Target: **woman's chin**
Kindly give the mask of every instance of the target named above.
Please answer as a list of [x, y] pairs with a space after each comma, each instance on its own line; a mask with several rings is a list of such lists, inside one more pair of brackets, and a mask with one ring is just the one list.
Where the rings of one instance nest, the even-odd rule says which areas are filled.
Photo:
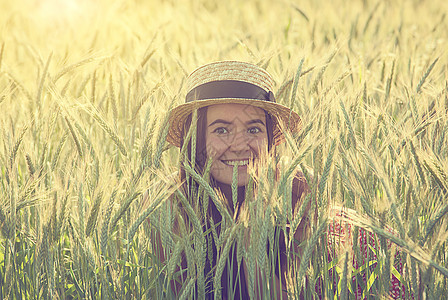
[[[247, 185], [248, 181], [248, 178], [247, 174], [239, 174], [238, 176], [237, 185], [238, 187], [242, 187]], [[231, 186], [233, 181], [232, 178], [233, 177], [228, 177], [226, 176], [225, 178], [215, 177], [213, 177], [215, 181], [221, 184], [223, 184]]]

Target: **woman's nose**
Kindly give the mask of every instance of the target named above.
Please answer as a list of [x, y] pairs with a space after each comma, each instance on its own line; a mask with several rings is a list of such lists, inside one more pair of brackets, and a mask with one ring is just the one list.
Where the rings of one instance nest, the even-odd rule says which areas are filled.
[[233, 137], [230, 142], [229, 148], [234, 151], [244, 151], [249, 150], [249, 140], [248, 138], [243, 131], [239, 131], [241, 132], [237, 132]]

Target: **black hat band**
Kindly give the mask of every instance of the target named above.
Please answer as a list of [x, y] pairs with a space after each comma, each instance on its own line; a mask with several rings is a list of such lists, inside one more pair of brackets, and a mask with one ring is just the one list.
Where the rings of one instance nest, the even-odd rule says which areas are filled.
[[186, 97], [186, 102], [189, 102], [197, 100], [216, 99], [225, 98], [233, 98], [250, 99], [267, 101], [271, 102], [275, 102], [274, 94], [270, 91], [266, 91], [260, 87], [256, 85], [249, 83], [240, 81], [232, 80], [223, 80], [221, 81], [214, 81], [203, 84], [196, 87], [189, 92]]

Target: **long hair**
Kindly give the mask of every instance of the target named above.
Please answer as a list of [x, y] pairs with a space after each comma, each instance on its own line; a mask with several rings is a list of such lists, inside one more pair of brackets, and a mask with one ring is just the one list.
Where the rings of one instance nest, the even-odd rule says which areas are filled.
[[[197, 174], [203, 175], [205, 165], [207, 160], [206, 145], [207, 107], [204, 107], [197, 110], [196, 137], [196, 148], [195, 159], [194, 165], [192, 159], [192, 140], [190, 139], [187, 141], [184, 140], [187, 134], [190, 129], [192, 121], [192, 115], [190, 114], [187, 118], [183, 128], [181, 139], [181, 149], [186, 147], [186, 152], [187, 156], [186, 161], [194, 166], [194, 170], [199, 173]], [[187, 193], [189, 189], [189, 184], [195, 184], [196, 189], [198, 187], [198, 183], [187, 182], [185, 169], [183, 165], [185, 160], [182, 156], [180, 159], [181, 162], [180, 167], [180, 179], [182, 183], [183, 187], [183, 192]], [[187, 145], [183, 144], [187, 143]]]
[[[182, 157], [180, 159], [181, 163], [180, 168], [180, 179], [182, 183], [182, 191], [189, 201], [193, 201], [198, 196], [194, 191], [199, 192], [199, 184], [191, 178], [187, 179], [186, 173], [183, 162], [193, 165], [196, 172], [200, 175], [204, 175], [207, 158], [206, 138], [207, 120], [207, 106], [197, 110], [196, 135], [196, 146], [194, 163], [192, 160], [192, 139], [184, 140], [192, 124], [192, 114], [187, 118], [183, 130], [181, 142], [181, 149], [185, 148], [186, 158]], [[206, 285], [207, 295], [213, 295], [213, 281], [211, 280], [216, 264], [217, 253], [216, 242], [210, 230], [210, 220], [213, 220], [217, 234], [219, 235], [221, 230], [221, 222], [222, 216], [218, 211], [214, 203], [208, 199], [202, 199], [206, 209], [200, 213], [204, 232], [208, 232], [206, 236], [208, 247], [205, 265], [204, 266], [204, 275], [208, 278]], [[239, 293], [244, 298], [249, 296], [244, 272], [239, 274], [237, 268], [230, 269], [226, 266], [223, 271], [221, 281], [223, 289], [223, 294], [227, 294], [227, 279], [231, 272], [233, 273], [232, 278], [239, 282], [235, 291], [239, 291]], [[268, 152], [275, 151], [273, 143], [273, 119], [265, 110], [267, 137], [267, 148]], [[184, 217], [184, 221], [189, 222], [189, 219], [179, 202], [179, 210]], [[216, 181], [211, 177], [209, 182], [212, 188], [216, 188]], [[236, 262], [236, 248], [233, 249], [231, 255]]]

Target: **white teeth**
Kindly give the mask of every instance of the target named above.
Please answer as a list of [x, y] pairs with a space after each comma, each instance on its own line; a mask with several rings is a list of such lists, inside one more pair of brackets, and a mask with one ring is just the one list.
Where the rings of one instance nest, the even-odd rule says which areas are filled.
[[249, 164], [249, 160], [227, 160], [222, 162], [225, 164], [231, 166], [236, 166], [234, 165], [242, 166], [247, 165]]

